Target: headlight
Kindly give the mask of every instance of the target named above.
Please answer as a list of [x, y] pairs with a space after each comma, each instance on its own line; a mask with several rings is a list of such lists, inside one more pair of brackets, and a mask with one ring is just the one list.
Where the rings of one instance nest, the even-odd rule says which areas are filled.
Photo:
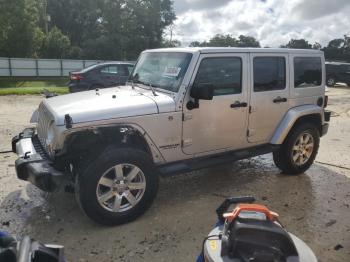
[[39, 112], [37, 108], [33, 113], [30, 120], [30, 123], [38, 123]]

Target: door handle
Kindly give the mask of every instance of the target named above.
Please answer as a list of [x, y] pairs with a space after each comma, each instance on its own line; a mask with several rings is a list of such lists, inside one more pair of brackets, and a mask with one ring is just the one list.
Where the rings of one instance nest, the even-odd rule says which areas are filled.
[[287, 102], [287, 98], [283, 98], [278, 96], [279, 97], [277, 97], [274, 99], [273, 100], [274, 104], [275, 103]]
[[245, 102], [244, 102], [237, 101], [229, 106], [232, 108], [247, 107], [248, 104]]

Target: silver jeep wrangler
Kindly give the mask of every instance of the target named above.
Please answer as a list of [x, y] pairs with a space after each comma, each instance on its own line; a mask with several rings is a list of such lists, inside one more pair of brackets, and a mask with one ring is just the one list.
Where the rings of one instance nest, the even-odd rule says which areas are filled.
[[275, 165], [286, 174], [301, 174], [311, 166], [316, 156], [321, 136], [327, 133], [330, 113], [324, 110], [327, 104], [325, 93], [325, 61], [322, 51], [307, 50], [227, 48], [176, 48], [144, 51], [140, 56], [126, 86], [84, 92], [45, 99], [33, 115], [32, 121], [37, 122], [37, 127], [26, 129], [12, 140], [12, 149], [20, 156], [16, 161], [17, 178], [29, 181], [41, 189], [47, 191], [54, 191], [68, 184], [73, 186], [81, 207], [90, 218], [100, 223], [111, 225], [128, 222], [138, 217], [148, 209], [156, 195], [158, 187], [158, 178], [160, 174], [180, 173], [272, 152]]

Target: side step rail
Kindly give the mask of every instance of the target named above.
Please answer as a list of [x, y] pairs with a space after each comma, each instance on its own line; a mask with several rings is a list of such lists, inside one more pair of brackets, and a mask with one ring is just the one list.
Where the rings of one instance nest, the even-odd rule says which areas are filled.
[[196, 158], [162, 165], [158, 167], [161, 174], [164, 175], [172, 175], [176, 174], [189, 172], [213, 166], [220, 165], [251, 157], [265, 154], [270, 153], [278, 149], [278, 146], [274, 145], [267, 144], [263, 145], [246, 149], [239, 150], [222, 153], [209, 156], [201, 157]]

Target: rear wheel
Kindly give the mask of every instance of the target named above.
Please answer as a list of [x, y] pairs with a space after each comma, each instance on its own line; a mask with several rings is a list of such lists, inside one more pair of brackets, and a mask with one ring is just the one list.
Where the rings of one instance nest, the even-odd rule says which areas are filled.
[[290, 174], [301, 174], [305, 172], [313, 163], [318, 151], [319, 145], [319, 131], [315, 126], [311, 124], [306, 123], [298, 126], [293, 129], [284, 142], [279, 150], [273, 153], [273, 158], [275, 163], [277, 167], [281, 169], [283, 173]]
[[331, 87], [335, 86], [336, 81], [335, 80], [333, 77], [329, 77], [326, 82], [327, 86]]
[[91, 219], [101, 224], [110, 225], [116, 225], [132, 221], [144, 213], [151, 205], [156, 195], [158, 187], [158, 178], [156, 170], [150, 157], [145, 153], [136, 149], [125, 148], [123, 149], [107, 149], [101, 156], [91, 163], [79, 177], [78, 188], [79, 186], [78, 199], [83, 210]]

